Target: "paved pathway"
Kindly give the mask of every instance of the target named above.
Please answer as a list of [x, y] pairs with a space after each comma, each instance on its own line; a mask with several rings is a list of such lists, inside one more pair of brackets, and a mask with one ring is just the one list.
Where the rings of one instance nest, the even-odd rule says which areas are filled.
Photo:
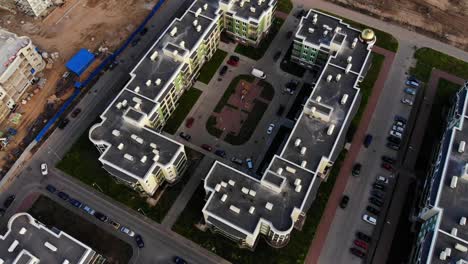
[[378, 77], [374, 85], [371, 96], [369, 100], [359, 126], [354, 136], [350, 149], [345, 158], [331, 194], [324, 212], [309, 250], [305, 263], [313, 264], [317, 263], [322, 249], [325, 243], [326, 238], [340, 201], [342, 195], [345, 189], [353, 165], [360, 150], [367, 130], [378, 101], [381, 92], [383, 88], [395, 56], [395, 53], [386, 50], [378, 47], [374, 47], [373, 51], [380, 54], [385, 55], [385, 59]]

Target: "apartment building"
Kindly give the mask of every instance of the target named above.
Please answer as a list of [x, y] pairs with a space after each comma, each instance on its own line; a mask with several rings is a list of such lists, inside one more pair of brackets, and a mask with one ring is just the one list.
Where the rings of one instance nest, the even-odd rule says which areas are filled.
[[51, 7], [52, 5], [53, 4], [51, 0], [15, 0], [16, 4], [20, 10], [27, 14], [32, 16], [39, 17], [45, 15], [46, 13], [47, 8]]
[[[241, 5], [239, 1], [219, 0], [199, 0], [193, 2], [188, 9], [180, 18], [176, 18], [161, 35], [131, 72], [129, 81], [101, 116], [102, 121], [92, 127], [89, 133], [89, 137], [101, 153], [99, 160], [107, 171], [121, 182], [126, 184], [149, 195], [153, 195], [159, 186], [164, 182], [175, 183], [186, 169], [187, 159], [183, 145], [168, 138], [159, 133], [177, 106], [180, 96], [194, 84], [204, 63], [211, 58], [218, 46], [221, 32], [225, 27], [225, 16], [229, 10], [233, 9], [237, 15], [241, 14], [248, 18], [247, 11], [255, 4], [246, 2]], [[263, 1], [256, 1], [257, 9], [251, 14], [262, 20], [266, 17], [273, 19], [264, 12], [260, 12], [261, 8], [272, 9]], [[267, 21], [261, 29], [267, 31], [272, 21]], [[276, 4], [275, 0], [269, 3]]]
[[[351, 27], [340, 19], [311, 9], [301, 21], [295, 37], [305, 39], [312, 43], [317, 43], [316, 38], [326, 37], [335, 40], [334, 47], [329, 51], [319, 77], [291, 133], [279, 155], [275, 155], [259, 180], [220, 162], [216, 162], [205, 179], [204, 186], [208, 199], [202, 211], [205, 222], [211, 230], [235, 241], [242, 247], [254, 249], [260, 236], [263, 235], [270, 246], [278, 248], [283, 247], [289, 242], [293, 228], [301, 230], [306, 214], [314, 200], [321, 182], [327, 178], [334, 162], [343, 148], [347, 129], [357, 109], [360, 95], [359, 83], [363, 80], [375, 38], [370, 41], [360, 38], [366, 30], [362, 32]], [[308, 23], [311, 18], [316, 22]]]
[[45, 63], [40, 54], [39, 54], [29, 38], [24, 36], [20, 37], [12, 33], [2, 29], [0, 29], [0, 113], [0, 120], [5, 118], [12, 109], [14, 109], [17, 103], [24, 93], [34, 80], [36, 74], [45, 68]]
[[468, 229], [466, 222], [468, 215], [468, 150], [464, 150], [468, 140], [468, 118], [467, 105], [468, 81], [456, 95], [456, 99], [447, 118], [447, 125], [430, 171], [425, 181], [423, 194], [418, 205], [417, 228], [418, 232], [415, 244], [412, 251], [410, 263], [449, 263], [464, 264], [468, 263]]
[[[55, 229], [50, 229], [27, 213], [17, 213], [9, 219], [7, 229], [5, 234], [0, 234], [0, 263], [10, 264], [11, 263], [69, 263], [79, 264], [104, 263], [103, 258], [88, 246], [62, 231]], [[102, 261], [96, 262], [98, 260]]]

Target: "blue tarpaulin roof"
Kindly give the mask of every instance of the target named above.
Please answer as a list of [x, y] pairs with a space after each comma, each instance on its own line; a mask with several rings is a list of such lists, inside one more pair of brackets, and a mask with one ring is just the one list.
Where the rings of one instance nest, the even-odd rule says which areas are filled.
[[83, 48], [82, 48], [66, 63], [66, 67], [71, 71], [80, 76], [86, 69], [94, 60], [95, 59], [94, 54]]

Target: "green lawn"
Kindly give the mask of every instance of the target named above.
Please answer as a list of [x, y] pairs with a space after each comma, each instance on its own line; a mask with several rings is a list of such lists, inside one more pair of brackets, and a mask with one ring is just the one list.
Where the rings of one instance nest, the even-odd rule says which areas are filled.
[[235, 91], [235, 89], [240, 80], [243, 80], [247, 82], [252, 82], [256, 78], [251, 75], [239, 75], [233, 79], [224, 93], [222, 97], [219, 101], [215, 107], [214, 112], [219, 113], [220, 113], [223, 108], [227, 103], [229, 98]]
[[138, 193], [122, 184], [118, 184], [102, 167], [98, 159], [99, 155], [97, 150], [88, 138], [88, 131], [86, 131], [75, 143], [70, 150], [57, 165], [57, 168], [74, 177], [86, 184], [105, 194], [114, 200], [119, 202], [136, 211], [141, 210], [150, 218], [157, 222], [161, 222], [163, 218], [180, 192], [190, 176], [190, 172], [197, 166], [200, 159], [200, 154], [187, 148], [186, 151], [189, 159], [189, 163], [187, 171], [182, 177], [180, 182], [173, 186], [169, 186], [164, 193], [155, 207], [150, 207], [146, 202], [146, 198], [141, 197]]
[[203, 233], [193, 226], [203, 218], [201, 211], [205, 203], [205, 193], [202, 183], [173, 227], [174, 231], [190, 239], [205, 248], [233, 263], [254, 264], [259, 262], [280, 264], [303, 263], [307, 254], [310, 245], [313, 238], [331, 192], [346, 152], [342, 152], [339, 156], [333, 167], [327, 182], [323, 182], [319, 188], [317, 196], [308, 212], [302, 231], [293, 230], [289, 244], [285, 247], [280, 249], [275, 249], [266, 244], [263, 238], [259, 238], [257, 246], [254, 252], [246, 249], [241, 249], [232, 241], [218, 234], [214, 234], [209, 231]]
[[227, 52], [220, 49], [218, 49], [213, 55], [211, 59], [202, 66], [198, 80], [199, 81], [203, 83], [208, 84], [212, 78], [214, 74], [215, 74], [227, 55]]
[[278, 0], [277, 6], [276, 10], [279, 11], [289, 14], [293, 8], [293, 4], [292, 4], [291, 0]]
[[216, 127], [216, 117], [214, 116], [210, 116], [207, 121], [206, 126], [207, 131], [213, 136], [217, 138], [219, 138], [223, 132], [223, 131], [217, 128]]
[[234, 135], [230, 133], [225, 136], [224, 141], [233, 145], [240, 145], [246, 143], [250, 138], [262, 117], [264, 113], [268, 107], [268, 104], [254, 99], [254, 105], [251, 112], [249, 112], [247, 118], [242, 125], [242, 126], [238, 135]]
[[347, 23], [353, 27], [361, 30], [365, 28], [367, 28], [371, 29], [375, 32], [377, 39], [376, 45], [382, 48], [395, 52], [398, 50], [398, 42], [392, 35], [388, 33], [369, 26], [368, 25], [364, 25], [354, 21], [323, 10], [317, 9], [318, 10], [323, 13], [329, 14], [333, 16], [341, 18], [343, 22]]
[[284, 20], [279, 18], [275, 18], [271, 26], [270, 31], [266, 37], [261, 41], [258, 47], [246, 46], [247, 45], [238, 44], [235, 49], [235, 52], [255, 60], [257, 60], [261, 59], [267, 50], [269, 46], [281, 27], [284, 21]]
[[430, 48], [422, 48], [415, 51], [414, 57], [417, 61], [415, 67], [410, 69], [410, 74], [422, 81], [427, 82], [429, 81], [430, 75], [433, 68], [448, 72], [452, 74], [461, 78], [468, 79], [468, 63], [443, 53], [437, 51]]
[[173, 114], [171, 115], [163, 129], [166, 133], [174, 134], [185, 119], [188, 114], [202, 93], [203, 92], [193, 87], [192, 87], [182, 95], [178, 103], [178, 105]]
[[372, 58], [371, 65], [363, 81], [359, 84], [361, 95], [361, 102], [355, 116], [351, 122], [346, 135], [347, 141], [351, 141], [358, 127], [360, 122], [369, 98], [372, 92], [372, 89], [377, 78], [379, 74], [383, 63], [385, 59], [385, 56], [372, 52]]

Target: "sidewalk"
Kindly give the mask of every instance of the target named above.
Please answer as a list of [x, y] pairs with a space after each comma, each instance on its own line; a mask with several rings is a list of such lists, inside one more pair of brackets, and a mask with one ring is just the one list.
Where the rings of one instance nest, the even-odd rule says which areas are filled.
[[349, 151], [344, 161], [325, 209], [315, 235], [308, 252], [305, 263], [312, 264], [318, 263], [319, 258], [332, 222], [341, 197], [345, 189], [352, 167], [361, 147], [367, 130], [381, 93], [388, 75], [395, 56], [393, 52], [374, 46], [372, 50], [374, 52], [385, 56], [385, 60], [382, 66], [382, 68], [372, 90], [372, 94], [368, 101], [366, 108], [359, 126], [355, 134]]

